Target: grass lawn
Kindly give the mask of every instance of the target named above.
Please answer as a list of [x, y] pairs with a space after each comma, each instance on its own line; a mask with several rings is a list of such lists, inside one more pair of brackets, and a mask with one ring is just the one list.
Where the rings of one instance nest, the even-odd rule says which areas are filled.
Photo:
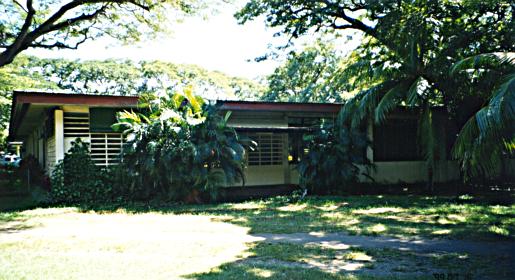
[[509, 260], [504, 256], [483, 257], [463, 254], [437, 253], [424, 255], [393, 249], [342, 248], [309, 244], [271, 244], [262, 242], [250, 234], [259, 233], [325, 232], [343, 231], [354, 234], [412, 236], [482, 240], [514, 239], [515, 210], [513, 205], [506, 206], [483, 203], [473, 203], [470, 199], [456, 202], [451, 198], [378, 196], [313, 198], [292, 204], [284, 197], [267, 200], [213, 205], [193, 205], [151, 206], [139, 204], [122, 207], [43, 208], [21, 211], [0, 212], [0, 279], [286, 279], [435, 279], [433, 273], [458, 274], [471, 273], [475, 279], [509, 279], [503, 267]]
[[[171, 207], [151, 207], [142, 205], [120, 208], [131, 213], [145, 212], [149, 209], [162, 213], [183, 214], [210, 216], [215, 220], [249, 228], [251, 233], [334, 232], [346, 232], [350, 234], [369, 235], [385, 235], [403, 237], [416, 237], [483, 240], [513, 239], [515, 232], [515, 205], [499, 205], [495, 203], [476, 203], [469, 197], [458, 201], [454, 198], [444, 197], [409, 196], [352, 196], [348, 197], [311, 197], [303, 201], [291, 203], [286, 196], [272, 199], [251, 201], [242, 203], [231, 203], [212, 205], [191, 205]], [[115, 207], [95, 207], [97, 211], [109, 213], [119, 208]]]

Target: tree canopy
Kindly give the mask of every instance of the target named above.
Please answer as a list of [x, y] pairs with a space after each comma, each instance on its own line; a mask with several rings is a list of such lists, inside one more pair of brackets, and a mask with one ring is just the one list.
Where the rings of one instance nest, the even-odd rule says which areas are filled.
[[299, 102], [341, 102], [344, 94], [346, 91], [347, 82], [340, 79], [339, 75], [342, 57], [334, 48], [330, 43], [319, 41], [314, 44], [309, 46], [300, 51], [290, 53], [285, 64], [275, 69], [274, 73], [267, 77], [268, 87], [261, 99], [268, 101]]
[[141, 61], [137, 62], [129, 60], [88, 60], [84, 61], [61, 59], [40, 59], [33, 57], [29, 57], [25, 66], [32, 72], [44, 77], [50, 81], [54, 81], [60, 89], [67, 90], [75, 93], [119, 95], [139, 95], [145, 93], [161, 92], [188, 85], [194, 85], [196, 92], [209, 99], [247, 99], [254, 98], [262, 92], [262, 87], [256, 82], [243, 78], [230, 76], [218, 71], [210, 71], [196, 65], [177, 64], [159, 61]]
[[125, 42], [137, 41], [144, 37], [154, 36], [157, 32], [166, 30], [165, 20], [178, 17], [180, 13], [193, 13], [199, 6], [200, 1], [192, 0], [188, 1], [184, 0], [71, 0], [67, 1], [61, 0], [7, 0], [0, 2], [0, 46], [3, 50], [0, 54], [0, 67], [12, 62], [17, 55], [28, 48], [44, 48], [75, 49], [81, 44], [89, 40], [107, 36]]
[[[428, 162], [428, 172], [430, 175], [440, 147], [434, 125], [432, 111], [435, 106], [443, 106], [449, 114], [449, 121], [454, 122], [460, 130], [470, 117], [493, 101], [492, 89], [499, 84], [500, 75], [495, 79], [471, 79], [465, 75], [451, 75], [452, 66], [466, 58], [482, 54], [515, 51], [515, 4], [511, 1], [494, 0], [486, 1], [413, 1], [393, 0], [381, 1], [367, 0], [357, 1], [353, 0], [339, 1], [316, 0], [290, 1], [268, 0], [260, 1], [252, 0], [236, 15], [242, 23], [265, 14], [268, 25], [282, 28], [282, 32], [294, 39], [303, 35], [324, 32], [337, 32], [343, 30], [357, 30], [364, 35], [363, 43], [348, 58], [340, 77], [350, 82], [351, 89], [358, 93], [346, 104], [339, 119], [351, 118], [357, 128], [364, 119], [373, 119], [379, 123], [387, 119], [388, 113], [399, 106], [407, 106], [419, 111], [419, 144]], [[480, 160], [475, 159], [474, 164], [494, 163], [495, 153], [483, 152]], [[501, 107], [513, 104], [513, 95], [504, 95]], [[483, 174], [494, 173], [495, 164], [484, 164]], [[514, 135], [509, 135], [502, 141], [514, 143]], [[491, 123], [486, 123], [485, 129], [492, 129]], [[482, 141], [491, 150], [495, 146]], [[498, 115], [508, 122], [506, 115]], [[461, 129], [460, 138], [466, 132]], [[462, 162], [468, 159], [460, 156]], [[468, 138], [472, 142], [478, 139]]]

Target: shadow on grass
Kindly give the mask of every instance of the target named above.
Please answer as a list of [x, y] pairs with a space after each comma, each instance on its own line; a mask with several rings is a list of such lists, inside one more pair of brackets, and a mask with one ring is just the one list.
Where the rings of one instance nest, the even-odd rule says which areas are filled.
[[22, 196], [0, 196], [0, 234], [5, 233], [14, 233], [34, 228], [35, 226], [29, 223], [30, 218], [22, 213], [22, 211], [32, 209], [39, 206], [37, 202], [33, 198], [31, 195], [26, 195]]
[[[333, 250], [329, 250], [301, 245], [260, 243], [258, 244], [253, 244], [249, 250], [245, 253], [246, 257], [233, 262], [224, 264], [207, 272], [183, 276], [189, 279], [199, 279], [203, 280], [220, 279], [383, 279], [363, 274], [365, 273], [368, 267], [359, 262], [348, 263], [347, 268], [353, 267], [352, 272], [342, 271], [336, 268], [334, 259], [339, 254]], [[339, 263], [341, 269], [343, 263]]]
[[24, 210], [31, 209], [38, 206], [37, 202], [33, 199], [31, 195], [25, 195], [21, 196], [0, 196], [0, 213], [3, 212], [9, 212], [20, 211]]
[[305, 245], [281, 243], [259, 243], [252, 246], [246, 253], [246, 257], [234, 262], [224, 264], [208, 272], [194, 274], [185, 276], [186, 278], [207, 280], [216, 279], [434, 279], [433, 274], [453, 274], [453, 279], [511, 279], [511, 261], [509, 256], [492, 256], [488, 258], [472, 255], [453, 253], [415, 253], [394, 249], [333, 248], [324, 247], [313, 245]]
[[458, 201], [454, 198], [415, 196], [352, 196], [348, 197], [311, 197], [299, 202], [290, 202], [286, 196], [265, 200], [242, 203], [230, 203], [206, 205], [146, 204], [83, 206], [82, 211], [114, 212], [119, 211], [131, 213], [155, 212], [169, 214], [210, 215], [214, 221], [227, 222], [249, 228], [249, 233], [284, 233], [307, 232], [346, 232], [350, 234], [377, 235], [387, 235], [394, 236], [483, 240], [513, 240], [515, 229], [515, 206], [501, 206], [467, 200]]
[[21, 214], [17, 212], [11, 212], [7, 213], [0, 213], [0, 234], [9, 233], [14, 233], [33, 228], [34, 226], [28, 223], [29, 218], [28, 218]]

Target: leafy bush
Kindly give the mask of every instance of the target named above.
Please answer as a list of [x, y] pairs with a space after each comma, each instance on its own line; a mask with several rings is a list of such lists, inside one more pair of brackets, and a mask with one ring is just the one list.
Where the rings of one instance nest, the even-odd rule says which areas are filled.
[[105, 184], [106, 180], [105, 172], [95, 165], [90, 155], [87, 143], [82, 142], [78, 137], [74, 142], [70, 150], [65, 154], [64, 159], [59, 162], [55, 167], [52, 173], [51, 180], [52, 185], [51, 194], [53, 202], [60, 203], [102, 202], [111, 200], [112, 196], [112, 190], [111, 186]]
[[350, 132], [346, 127], [338, 127], [330, 123], [322, 122], [316, 131], [309, 135], [303, 136], [309, 150], [308, 154], [303, 158], [297, 167], [300, 174], [300, 185], [311, 193], [328, 193], [345, 190], [350, 186], [357, 182], [360, 175], [366, 176], [370, 164], [366, 158], [366, 153], [367, 141], [365, 133]]
[[118, 115], [119, 123], [115, 125], [115, 129], [123, 130], [127, 137], [127, 144], [123, 156], [122, 169], [125, 173], [127, 184], [122, 184], [120, 191], [130, 195], [132, 199], [147, 200], [155, 198], [165, 198], [170, 200], [193, 201], [199, 202], [202, 195], [211, 198], [216, 197], [218, 187], [223, 185], [243, 181], [244, 154], [245, 150], [240, 139], [233, 128], [227, 127], [227, 120], [231, 114], [221, 117], [213, 106], [205, 104], [201, 97], [192, 94], [191, 89], [187, 89], [184, 93], [176, 93], [172, 95], [143, 99], [148, 101], [140, 112], [146, 113], [122, 112]]

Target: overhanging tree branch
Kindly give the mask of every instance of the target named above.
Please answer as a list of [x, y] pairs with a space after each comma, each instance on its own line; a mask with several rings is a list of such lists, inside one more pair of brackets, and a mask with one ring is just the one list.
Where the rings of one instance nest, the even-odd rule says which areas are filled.
[[[33, 0], [26, 0], [26, 8], [17, 0], [13, 0], [15, 4], [24, 10], [26, 14], [21, 29], [11, 36], [7, 36], [8, 30], [3, 31], [2, 36], [2, 44], [0, 47], [5, 50], [0, 53], [0, 67], [5, 65], [11, 63], [16, 55], [30, 47], [53, 48], [69, 48], [74, 49], [84, 41], [79, 41], [77, 45], [71, 45], [64, 42], [59, 42], [48, 44], [42, 41], [36, 42], [38, 39], [47, 34], [61, 30], [64, 30], [72, 26], [80, 26], [81, 32], [90, 28], [83, 28], [80, 23], [94, 20], [105, 13], [113, 4], [124, 5], [131, 5], [138, 9], [145, 11], [149, 11], [157, 5], [164, 2], [159, 1], [153, 5], [143, 1], [135, 0], [73, 0], [63, 5], [41, 23], [34, 27], [36, 12], [33, 6]], [[75, 11], [81, 6], [95, 4], [101, 5], [99, 8], [91, 12], [85, 12], [80, 15], [68, 19], [64, 18], [67, 13]], [[152, 24], [143, 19], [138, 19], [145, 24]], [[82, 39], [89, 39], [92, 37], [86, 36]], [[37, 21], [42, 21], [39, 17]]]
[[60, 30], [66, 27], [75, 25], [76, 24], [83, 21], [87, 21], [91, 20], [95, 18], [107, 10], [108, 5], [105, 5], [100, 8], [94, 12], [90, 14], [83, 14], [77, 17], [68, 19], [60, 22], [56, 24], [50, 25], [46, 31], [46, 32], [50, 32]]
[[24, 12], [28, 13], [28, 10], [17, 0], [13, 0], [14, 3], [21, 8]]

